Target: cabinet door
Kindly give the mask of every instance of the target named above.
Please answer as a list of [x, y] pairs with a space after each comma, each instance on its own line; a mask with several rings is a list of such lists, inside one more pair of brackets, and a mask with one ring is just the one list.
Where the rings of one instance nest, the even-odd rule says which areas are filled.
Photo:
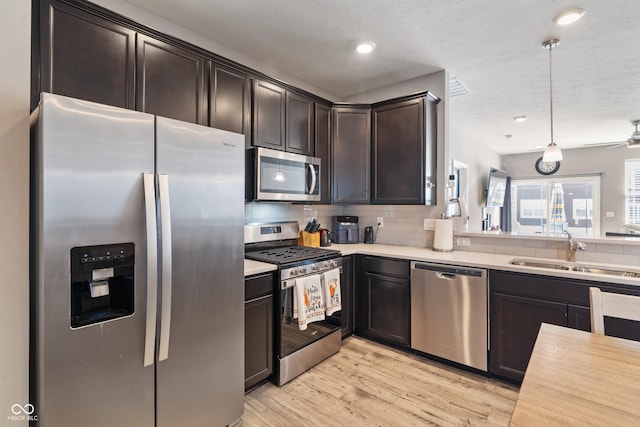
[[314, 114], [314, 102], [308, 98], [290, 92], [286, 92], [286, 151], [310, 156], [314, 156], [314, 134], [313, 130]]
[[246, 145], [250, 144], [250, 80], [247, 75], [209, 60], [209, 86], [210, 90], [209, 101], [209, 126], [245, 135]]
[[[50, 8], [46, 1], [41, 3], [41, 90], [49, 92], [119, 107], [133, 109], [135, 105], [134, 79], [135, 59], [135, 32], [109, 21], [54, 1]], [[39, 95], [40, 88], [35, 91], [34, 97]]]
[[[623, 319], [609, 317], [605, 316], [605, 335], [637, 341], [640, 341], [640, 322]], [[568, 326], [572, 328], [587, 331], [591, 331], [590, 318], [590, 307], [568, 305]], [[607, 289], [610, 291], [615, 292], [615, 289]]]
[[410, 335], [410, 288], [409, 279], [370, 273], [365, 273], [362, 277], [357, 289], [356, 330], [363, 336], [403, 347], [409, 347]]
[[245, 302], [245, 391], [261, 381], [269, 377], [273, 371], [273, 298], [270, 294], [262, 297]]
[[589, 332], [591, 331], [590, 322], [590, 308], [581, 306], [573, 305], [569, 304], [567, 310], [567, 326], [574, 329], [577, 329]]
[[331, 135], [331, 107], [327, 105], [316, 103], [315, 106], [315, 156], [321, 159], [320, 174], [320, 187], [321, 203], [331, 203], [331, 145], [330, 141]]
[[341, 280], [340, 286], [341, 286], [342, 307], [341, 314], [341, 318], [342, 336], [345, 337], [352, 334], [355, 326], [354, 287], [354, 275], [353, 256], [344, 256], [342, 260], [343, 271], [340, 276]]
[[137, 110], [188, 122], [206, 125], [208, 116], [205, 112], [204, 79], [204, 58], [188, 51], [138, 33], [136, 59], [137, 69], [136, 88]]
[[490, 348], [490, 371], [495, 374], [518, 381], [522, 380], [534, 346], [541, 323], [548, 323], [567, 327], [567, 308], [566, 304], [498, 293], [492, 293], [490, 303]]
[[333, 109], [333, 141], [332, 166], [333, 170], [332, 183], [333, 188], [332, 199], [334, 203], [369, 203], [371, 126], [370, 115], [370, 109], [358, 108], [339, 107]]
[[286, 90], [276, 85], [256, 79], [254, 80], [253, 105], [253, 145], [262, 147], [285, 150], [285, 124]]
[[372, 204], [424, 204], [425, 196], [425, 183], [424, 179], [425, 167], [425, 128], [424, 97], [403, 101], [373, 109], [372, 176]]

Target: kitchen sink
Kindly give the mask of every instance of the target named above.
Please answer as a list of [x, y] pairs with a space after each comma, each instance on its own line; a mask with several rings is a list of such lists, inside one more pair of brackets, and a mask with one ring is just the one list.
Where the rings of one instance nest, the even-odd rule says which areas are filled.
[[635, 271], [623, 268], [618, 269], [609, 267], [604, 267], [592, 265], [567, 263], [559, 261], [548, 261], [524, 259], [514, 259], [508, 262], [512, 265], [541, 268], [556, 270], [571, 271], [595, 274], [611, 275], [616, 276], [640, 278], [640, 271]]
[[613, 275], [625, 277], [640, 277], [640, 272], [626, 270], [624, 269], [616, 269], [596, 267], [585, 266], [579, 265], [572, 268], [573, 271], [590, 273], [599, 274]]
[[561, 270], [572, 270], [572, 266], [558, 262], [548, 261], [544, 261], [521, 259], [514, 259], [510, 261], [509, 260], [509, 264], [522, 266], [542, 268]]

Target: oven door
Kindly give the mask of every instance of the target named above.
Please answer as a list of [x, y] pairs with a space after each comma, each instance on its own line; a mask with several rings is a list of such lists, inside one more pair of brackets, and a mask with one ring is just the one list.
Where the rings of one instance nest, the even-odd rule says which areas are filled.
[[278, 357], [283, 358], [312, 343], [319, 340], [337, 330], [341, 328], [339, 317], [335, 317], [336, 313], [332, 316], [324, 318], [325, 320], [308, 323], [306, 330], [300, 330], [298, 324], [297, 319], [293, 318], [293, 303], [295, 288], [295, 280], [282, 281], [278, 304], [279, 326], [277, 333], [278, 335]]
[[256, 161], [256, 200], [312, 201], [320, 201], [320, 166], [321, 160], [318, 158], [262, 148], [256, 148], [254, 153]]

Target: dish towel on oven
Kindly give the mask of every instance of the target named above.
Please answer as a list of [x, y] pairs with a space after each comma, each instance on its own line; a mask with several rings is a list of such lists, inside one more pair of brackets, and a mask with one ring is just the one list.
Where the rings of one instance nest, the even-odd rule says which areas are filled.
[[325, 310], [320, 275], [315, 274], [310, 276], [296, 279], [294, 297], [294, 318], [297, 317], [298, 321], [299, 330], [306, 330], [308, 323], [325, 319]]
[[329, 316], [336, 312], [341, 310], [341, 302], [340, 279], [340, 272], [338, 268], [328, 271], [323, 274], [323, 284], [325, 300], [325, 305], [326, 315]]

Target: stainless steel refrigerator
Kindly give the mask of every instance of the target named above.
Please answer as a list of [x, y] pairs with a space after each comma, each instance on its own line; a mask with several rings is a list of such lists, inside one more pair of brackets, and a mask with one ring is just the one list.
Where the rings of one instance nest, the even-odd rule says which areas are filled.
[[39, 425], [48, 427], [99, 426], [222, 426], [236, 423], [243, 413], [244, 356], [243, 265], [244, 184], [244, 136], [138, 112], [44, 93], [33, 121], [31, 234], [32, 350], [31, 400]]

